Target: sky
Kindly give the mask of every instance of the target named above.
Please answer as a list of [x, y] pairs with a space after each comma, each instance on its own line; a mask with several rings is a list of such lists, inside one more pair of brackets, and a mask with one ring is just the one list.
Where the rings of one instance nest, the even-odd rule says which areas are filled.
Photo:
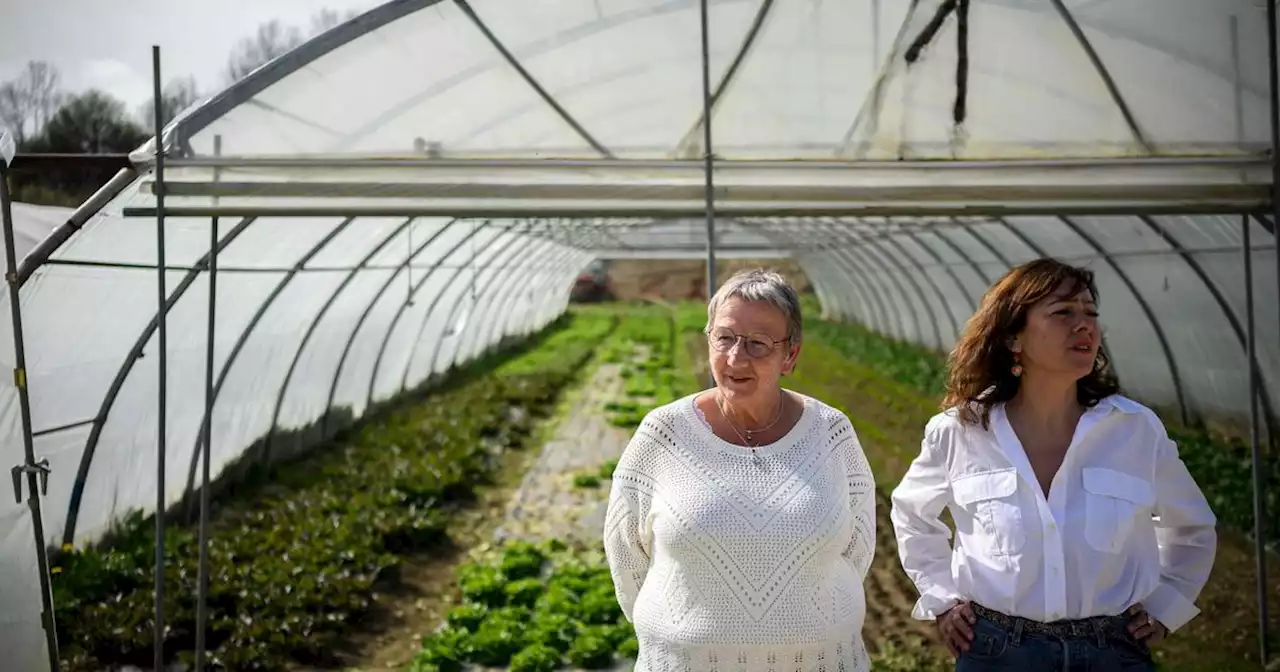
[[201, 93], [213, 93], [224, 87], [226, 64], [237, 42], [254, 34], [260, 24], [276, 19], [306, 31], [313, 16], [324, 9], [365, 11], [385, 0], [0, 0], [0, 82], [18, 76], [30, 60], [47, 60], [60, 71], [63, 91], [77, 92], [92, 88], [102, 89], [126, 103], [127, 109], [136, 110], [150, 98], [152, 89], [151, 45], [160, 45], [163, 81], [194, 75]]

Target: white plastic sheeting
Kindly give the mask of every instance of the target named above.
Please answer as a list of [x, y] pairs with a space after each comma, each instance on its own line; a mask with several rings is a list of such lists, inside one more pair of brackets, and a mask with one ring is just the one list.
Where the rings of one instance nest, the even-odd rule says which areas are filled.
[[[948, 351], [988, 285], [1010, 266], [1042, 256], [1053, 256], [1096, 271], [1106, 343], [1127, 392], [1170, 413], [1175, 418], [1230, 420], [1242, 425], [1249, 419], [1242, 216], [1226, 217], [1017, 217], [963, 221], [940, 220], [895, 227], [862, 221], [833, 220], [825, 230], [825, 249], [797, 252], [797, 257], [812, 279], [830, 317], [859, 322], [891, 336]], [[1280, 341], [1270, 336], [1280, 332], [1280, 307], [1277, 303], [1275, 236], [1252, 216], [1249, 220], [1259, 375], [1274, 418], [1280, 410]], [[753, 222], [781, 238], [798, 227], [817, 228], [817, 223]]]
[[[394, 0], [305, 44], [181, 115], [164, 132], [171, 159], [209, 158], [219, 137], [222, 157], [299, 159], [300, 167], [172, 168], [167, 181], [306, 184], [299, 194], [221, 196], [215, 203], [253, 208], [322, 204], [335, 211], [319, 217], [221, 217], [214, 369], [219, 392], [211, 422], [214, 475], [266, 436], [355, 416], [510, 337], [530, 333], [563, 312], [574, 273], [595, 256], [687, 256], [697, 253], [703, 222], [619, 216], [565, 220], [547, 218], [557, 204], [605, 210], [600, 191], [666, 189], [695, 204], [699, 182], [643, 174], [648, 159], [699, 164], [703, 126], [698, 0]], [[1259, 158], [1269, 146], [1264, 3], [1244, 0], [969, 0], [965, 41], [953, 12], [927, 41], [921, 39], [942, 0], [710, 0], [714, 149], [727, 203], [744, 193], [766, 204], [820, 185], [811, 162], [865, 160], [1176, 159], [1158, 168], [1165, 191], [1183, 189], [1181, 205], [1195, 212], [1222, 190], [1254, 200], [1270, 179], [1256, 164], [1235, 175], [1176, 160], [1191, 157]], [[811, 277], [827, 314], [934, 348], [949, 348], [988, 283], [1013, 264], [1046, 254], [1077, 260], [1098, 270], [1109, 347], [1128, 389], [1146, 401], [1192, 417], [1247, 413], [1240, 216], [744, 217], [723, 223], [729, 256], [795, 255]], [[156, 498], [157, 393], [155, 224], [123, 210], [153, 205], [150, 143], [135, 153], [141, 174], [40, 263], [21, 290], [36, 447], [53, 469], [44, 509], [46, 544], [93, 541], [129, 510], [152, 511]], [[166, 502], [176, 502], [189, 488], [204, 412], [209, 217], [172, 217], [166, 222], [169, 349]], [[0, 497], [0, 648], [19, 669], [42, 669], [45, 655], [31, 523], [25, 506]], [[460, 161], [462, 188], [484, 184], [512, 215], [454, 219], [438, 194], [326, 192], [324, 182], [353, 179], [327, 162], [376, 159]], [[879, 190], [934, 187], [957, 204], [982, 197], [1007, 202], [1018, 185], [1062, 186], [1061, 181], [1006, 165], [1004, 177], [966, 170], [867, 173], [826, 186]], [[1257, 334], [1278, 334], [1274, 227], [1254, 218], [1251, 227]], [[613, 167], [582, 166], [516, 185], [485, 174], [484, 160], [608, 160]], [[0, 386], [0, 459], [6, 467], [23, 461], [16, 390]], [[1280, 343], [1258, 338], [1263, 386], [1273, 414], [1280, 389]], [[1149, 172], [1117, 173], [1102, 168], [1073, 187], [1149, 186]], [[369, 174], [365, 185], [408, 181], [407, 193], [421, 187], [420, 176]], [[734, 183], [734, 161], [776, 161]], [[382, 208], [382, 216], [348, 217], [336, 211], [356, 205]], [[436, 206], [431, 217], [394, 215], [405, 205]], [[198, 191], [169, 205], [215, 205]], [[0, 360], [12, 366], [12, 345], [4, 339]], [[879, 199], [886, 214], [904, 200]], [[277, 439], [266, 450], [295, 450]], [[1043, 195], [1040, 211], [1061, 202]]]
[[[29, 204], [16, 202], [11, 204], [15, 241], [15, 257], [20, 262], [42, 241], [55, 229], [66, 221], [74, 210], [65, 207]], [[4, 254], [4, 243], [0, 239], [0, 254]]]
[[[710, 2], [710, 76], [718, 97], [713, 124], [715, 151], [721, 158], [989, 158], [1234, 153], [1268, 146], [1266, 33], [1263, 3], [1247, 0], [1063, 0], [1085, 43], [1048, 0], [972, 0], [968, 6], [967, 114], [960, 131], [953, 126], [957, 63], [957, 20], [947, 19], [913, 65], [903, 59], [907, 49], [933, 17], [940, 0], [846, 0], [842, 2], [723, 0]], [[280, 76], [228, 91], [222, 102], [231, 109], [215, 119], [196, 110], [180, 134], [196, 154], [212, 155], [214, 136], [221, 135], [225, 155], [351, 154], [404, 155], [431, 151], [444, 156], [597, 157], [603, 148], [616, 157], [698, 157], [700, 150], [701, 91], [697, 0], [552, 0], [533, 3], [479, 0], [469, 4], [477, 18], [585, 135], [576, 131], [500, 53], [458, 2], [397, 2], [390, 5], [425, 7], [308, 59], [302, 53], [281, 63]], [[1110, 90], [1118, 91], [1140, 133], [1135, 134]]]
[[[537, 235], [536, 229], [510, 222], [393, 218], [257, 221], [242, 229], [239, 221], [219, 220], [219, 233], [226, 245], [219, 259], [214, 371], [220, 382], [212, 425], [211, 469], [215, 475], [268, 434], [306, 427], [343, 407], [355, 415], [483, 352], [503, 338], [528, 334], [553, 320], [566, 307], [572, 278], [591, 255]], [[43, 504], [47, 545], [60, 545], [74, 512], [75, 544], [93, 541], [131, 510], [153, 511], [156, 497], [157, 385], [159, 359], [154, 328], [156, 280], [155, 268], [96, 267], [83, 262], [156, 263], [140, 230], [155, 230], [152, 222], [119, 219], [107, 210], [34, 275], [23, 289], [23, 310], [34, 430], [56, 430], [36, 438], [37, 458], [48, 458], [53, 475]], [[166, 502], [177, 503], [190, 484], [204, 411], [208, 274], [175, 269], [167, 274], [170, 296], [186, 287], [168, 314], [168, 376]], [[39, 669], [44, 665], [33, 539], [26, 507], [8, 499], [0, 514], [5, 552], [0, 562], [6, 651], [27, 651], [19, 669]], [[207, 252], [209, 221], [173, 221], [168, 256], [172, 267], [194, 266]], [[16, 391], [7, 385], [0, 396], [4, 459], [11, 465], [23, 462]], [[0, 358], [12, 366], [12, 343], [0, 344]], [[84, 474], [81, 499], [72, 505], [77, 474]], [[127, 354], [140, 342], [140, 359]], [[126, 235], [110, 238], [111, 228]], [[275, 446], [277, 453], [297, 447]]]

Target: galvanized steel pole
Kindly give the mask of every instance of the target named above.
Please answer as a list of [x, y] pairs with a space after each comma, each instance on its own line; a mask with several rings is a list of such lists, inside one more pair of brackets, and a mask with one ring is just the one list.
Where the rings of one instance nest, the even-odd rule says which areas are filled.
[[1258, 602], [1260, 621], [1259, 633], [1262, 664], [1266, 663], [1268, 657], [1267, 634], [1267, 617], [1265, 529], [1263, 519], [1264, 508], [1262, 499], [1263, 473], [1259, 436], [1258, 399], [1258, 375], [1252, 261], [1251, 227], [1248, 215], [1241, 215], [1242, 229], [1243, 266], [1245, 285], [1245, 296], [1247, 359], [1250, 429], [1250, 442], [1253, 472], [1254, 509]]
[[60, 658], [56, 630], [48, 559], [40, 498], [47, 490], [49, 464], [47, 459], [35, 460], [25, 357], [25, 347], [21, 315], [14, 230], [10, 196], [7, 185], [7, 161], [0, 156], [0, 217], [3, 221], [3, 234], [6, 268], [5, 279], [8, 286], [15, 356], [14, 383], [18, 393], [25, 461], [11, 469], [16, 501], [20, 503], [22, 498], [22, 474], [27, 475], [28, 500], [35, 542], [42, 604], [42, 619], [51, 671], [60, 670]]
[[[1278, 74], [1277, 29], [1277, 0], [1267, 0], [1267, 27], [1269, 60], [1270, 116], [1272, 151], [1272, 183], [1271, 195], [1273, 219], [1273, 237], [1276, 243], [1277, 273], [1280, 279], [1280, 78]], [[1259, 621], [1260, 652], [1262, 665], [1266, 666], [1269, 660], [1268, 623], [1268, 585], [1266, 579], [1266, 546], [1264, 521], [1266, 517], [1261, 456], [1255, 440], [1253, 458], [1254, 480], [1254, 503]], [[1251, 382], [1256, 376], [1256, 362], [1251, 358]], [[1250, 252], [1246, 238], [1246, 255]], [[1271, 436], [1273, 445], [1276, 439]]]
[[707, 273], [706, 280], [708, 301], [715, 292], [717, 280], [715, 246], [715, 221], [712, 132], [712, 96], [710, 80], [709, 47], [709, 27], [708, 0], [700, 0], [701, 24], [701, 52], [703, 103], [703, 140], [705, 187], [707, 250]]
[[[708, 302], [715, 292], [717, 281], [716, 260], [714, 187], [713, 174], [712, 115], [712, 96], [710, 80], [709, 45], [709, 19], [708, 0], [700, 0], [701, 33], [701, 56], [703, 99], [703, 140], [707, 245], [706, 294]], [[717, 387], [714, 376], [709, 369], [707, 373], [712, 388]]]
[[160, 50], [159, 45], [153, 45], [153, 119], [154, 129], [157, 260], [158, 380], [157, 480], [156, 485], [155, 540], [154, 663], [156, 671], [164, 669], [164, 651], [165, 631], [163, 601], [164, 597], [165, 540], [166, 474], [167, 404], [167, 304], [165, 253], [165, 239], [163, 115]]
[[[208, 535], [210, 484], [211, 441], [213, 420], [214, 391], [214, 330], [216, 310], [216, 281], [218, 242], [218, 216], [210, 218], [210, 249], [208, 257], [209, 287], [207, 314], [205, 417], [201, 444], [202, 477], [199, 499], [199, 527], [198, 531], [199, 555], [197, 595], [197, 671], [203, 669], [206, 645], [205, 636], [208, 618], [207, 602], [210, 572], [209, 563]], [[221, 155], [221, 135], [214, 137], [214, 156]], [[213, 181], [217, 181], [219, 171], [215, 168]]]

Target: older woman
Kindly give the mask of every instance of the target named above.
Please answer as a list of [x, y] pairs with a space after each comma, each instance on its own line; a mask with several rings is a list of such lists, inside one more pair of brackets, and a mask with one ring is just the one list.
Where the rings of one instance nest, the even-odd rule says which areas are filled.
[[[921, 452], [893, 494], [892, 516], [902, 564], [922, 595], [912, 611], [916, 619], [935, 620], [961, 671], [1006, 670], [1155, 670], [1148, 647], [1198, 614], [1194, 603], [1210, 572], [1216, 547], [1215, 517], [1154, 412], [1119, 393], [1102, 348], [1092, 272], [1043, 258], [1013, 269], [990, 289], [952, 352], [944, 411], [927, 424]], [[939, 513], [949, 507], [957, 530], [954, 548]]]
[[862, 585], [875, 547], [874, 479], [855, 433], [846, 415], [816, 400], [781, 388], [779, 379], [794, 368], [801, 349], [802, 318], [797, 294], [778, 273], [756, 270], [736, 274], [709, 300], [706, 332], [715, 387], [652, 410], [643, 421], [622, 456], [614, 476], [604, 532], [605, 547], [619, 602], [627, 618], [634, 623], [640, 647], [636, 670], [705, 671], [860, 671], [870, 669], [861, 634], [865, 603]]

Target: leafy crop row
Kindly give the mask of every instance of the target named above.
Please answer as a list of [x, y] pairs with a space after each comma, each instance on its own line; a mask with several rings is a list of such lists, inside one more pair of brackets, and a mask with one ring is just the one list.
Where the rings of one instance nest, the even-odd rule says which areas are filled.
[[621, 374], [626, 381], [626, 399], [608, 402], [605, 409], [610, 415], [610, 422], [616, 426], [631, 429], [637, 428], [647, 412], [653, 408], [675, 401], [683, 395], [687, 373], [676, 369], [677, 333], [675, 319], [670, 309], [658, 305], [631, 310], [624, 316], [612, 341], [607, 360], [624, 364]]
[[944, 357], [933, 351], [918, 345], [886, 338], [860, 325], [816, 320], [805, 320], [805, 338], [820, 340], [850, 359], [875, 370], [886, 377], [940, 400], [946, 376], [946, 362]]
[[[1179, 454], [1190, 472], [1202, 489], [1220, 523], [1244, 532], [1252, 538], [1254, 527], [1252, 460], [1249, 447], [1239, 439], [1224, 439], [1212, 436], [1201, 430], [1170, 427], [1170, 436], [1178, 444]], [[1273, 456], [1263, 461], [1265, 510], [1269, 513], [1263, 520], [1266, 539], [1273, 544], [1280, 544], [1280, 457]]]
[[[289, 658], [320, 662], [344, 630], [370, 607], [376, 582], [389, 577], [399, 554], [426, 547], [442, 538], [446, 513], [492, 476], [502, 451], [521, 447], [533, 426], [614, 325], [607, 315], [569, 319], [538, 347], [500, 367], [494, 375], [465, 380], [433, 394], [429, 401], [391, 411], [385, 419], [354, 431], [345, 441], [313, 454], [307, 461], [278, 466], [269, 478], [219, 503], [210, 520], [207, 645], [213, 665], [237, 669], [281, 668]], [[108, 548], [65, 549], [59, 556], [53, 586], [61, 647], [67, 669], [92, 669], [129, 664], [149, 666], [153, 657], [154, 540], [150, 523], [134, 515]], [[167, 530], [165, 582], [166, 654], [187, 661], [195, 640], [198, 548], [193, 527]]]
[[464, 601], [449, 612], [442, 628], [424, 639], [422, 651], [412, 663], [411, 672], [455, 672], [468, 663], [489, 667], [508, 666], [511, 672], [549, 672], [566, 665], [581, 669], [601, 669], [611, 666], [617, 658], [634, 658], [638, 649], [634, 630], [620, 610], [607, 566], [599, 552], [591, 555], [568, 553], [562, 544], [552, 541], [536, 546], [527, 542], [515, 542], [506, 548], [497, 562], [467, 564], [458, 569], [458, 585]]

